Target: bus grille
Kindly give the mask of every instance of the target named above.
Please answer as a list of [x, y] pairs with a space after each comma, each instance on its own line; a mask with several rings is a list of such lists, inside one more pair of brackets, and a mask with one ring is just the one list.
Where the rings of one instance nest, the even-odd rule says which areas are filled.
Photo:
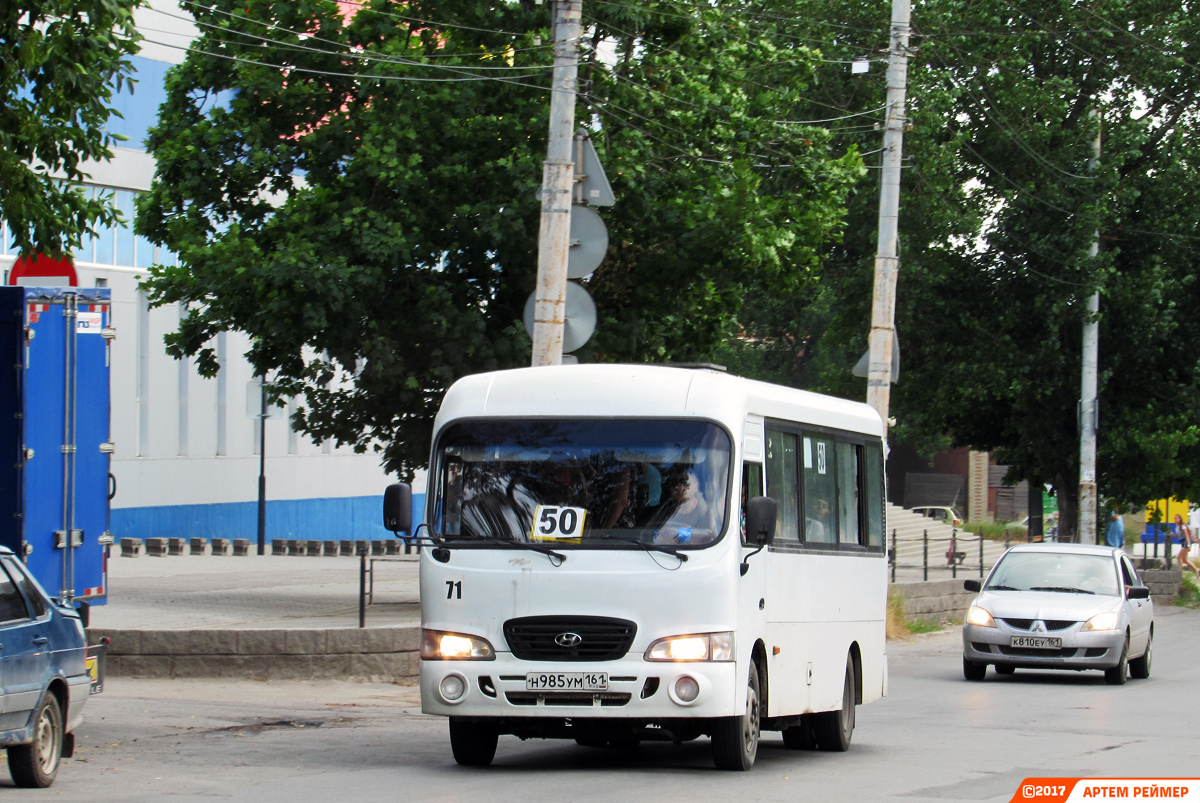
[[505, 638], [514, 656], [523, 660], [552, 661], [604, 661], [620, 659], [627, 653], [636, 633], [636, 625], [631, 621], [613, 618], [580, 616], [539, 616], [508, 620], [504, 625]]

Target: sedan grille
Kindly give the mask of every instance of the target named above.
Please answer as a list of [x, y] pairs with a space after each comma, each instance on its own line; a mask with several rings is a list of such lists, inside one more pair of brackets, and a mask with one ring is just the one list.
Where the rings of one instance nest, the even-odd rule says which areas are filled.
[[523, 660], [552, 661], [606, 661], [620, 659], [627, 653], [636, 633], [636, 624], [627, 620], [603, 617], [573, 616], [539, 616], [508, 620], [503, 627], [505, 638], [514, 656]]
[[[1003, 618], [1002, 621], [1014, 629], [1025, 630], [1030, 630], [1037, 619]], [[1044, 625], [1048, 631], [1058, 631], [1067, 629], [1076, 624], [1077, 622], [1069, 620], [1043, 620]]]

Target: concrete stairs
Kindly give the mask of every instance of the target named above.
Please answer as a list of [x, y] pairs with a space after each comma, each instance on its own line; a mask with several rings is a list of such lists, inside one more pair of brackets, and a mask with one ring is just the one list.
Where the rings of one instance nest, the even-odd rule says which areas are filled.
[[[964, 531], [956, 531], [952, 526], [888, 503], [886, 508], [887, 536], [887, 547], [894, 550], [895, 571], [894, 578], [897, 582], [979, 577], [982, 569], [984, 574], [1006, 550], [1004, 543], [982, 539]], [[948, 557], [952, 541], [958, 559], [952, 564]]]

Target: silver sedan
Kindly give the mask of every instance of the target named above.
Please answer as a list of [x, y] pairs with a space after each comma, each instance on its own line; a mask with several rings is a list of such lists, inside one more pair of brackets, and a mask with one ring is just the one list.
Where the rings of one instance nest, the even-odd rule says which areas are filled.
[[1119, 548], [1073, 544], [1031, 544], [1010, 548], [995, 566], [984, 583], [968, 579], [965, 589], [978, 592], [967, 613], [963, 629], [963, 673], [968, 680], [983, 680], [989, 663], [1001, 674], [1010, 674], [1018, 668], [1083, 670], [1102, 669], [1109, 684], [1124, 684], [1127, 677], [1146, 678], [1150, 675], [1153, 635], [1153, 604], [1129, 557]]

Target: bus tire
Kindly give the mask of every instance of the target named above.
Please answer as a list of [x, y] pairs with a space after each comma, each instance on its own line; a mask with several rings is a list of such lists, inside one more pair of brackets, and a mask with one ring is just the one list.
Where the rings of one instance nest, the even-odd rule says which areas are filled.
[[452, 716], [449, 721], [449, 729], [452, 752], [456, 762], [464, 766], [489, 766], [494, 757], [498, 741], [498, 733], [494, 727], [482, 723], [469, 721]]
[[739, 716], [720, 718], [716, 720], [711, 739], [713, 759], [717, 769], [736, 771], [747, 771], [754, 766], [760, 736], [761, 718], [758, 670], [752, 663], [747, 686], [745, 711]]
[[852, 739], [856, 717], [856, 677], [853, 658], [848, 656], [844, 685], [842, 706], [838, 710], [818, 713], [814, 718], [814, 729], [818, 748], [823, 751], [836, 752], [845, 752], [849, 747]]

